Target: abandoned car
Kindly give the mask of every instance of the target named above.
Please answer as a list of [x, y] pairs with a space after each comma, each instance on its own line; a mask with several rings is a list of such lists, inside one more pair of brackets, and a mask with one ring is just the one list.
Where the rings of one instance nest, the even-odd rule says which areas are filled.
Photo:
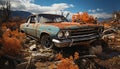
[[103, 30], [104, 30], [104, 27], [102, 26], [100, 26], [96, 24], [82, 24], [75, 22], [69, 22], [64, 16], [53, 14], [36, 14], [38, 15], [33, 15], [29, 16], [26, 22], [26, 23], [21, 24], [20, 27], [21, 32], [23, 32], [30, 36], [31, 37], [36, 39], [40, 41], [41, 45], [42, 46], [47, 49], [50, 49], [54, 47], [69, 47], [77, 45], [85, 44], [87, 45], [91, 45], [91, 47], [88, 47], [93, 54], [93, 49], [97, 49], [94, 51], [102, 51], [102, 47], [105, 46], [105, 42], [101, 39]]

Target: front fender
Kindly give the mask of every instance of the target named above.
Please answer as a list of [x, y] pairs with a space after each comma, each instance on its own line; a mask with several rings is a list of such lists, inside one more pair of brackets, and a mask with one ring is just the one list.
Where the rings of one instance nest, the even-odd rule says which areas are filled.
[[40, 37], [42, 33], [44, 33], [48, 34], [52, 37], [50, 38], [56, 38], [57, 37], [57, 33], [61, 30], [57, 27], [53, 26], [44, 26], [46, 25], [39, 27], [37, 34], [37, 37], [41, 38]]

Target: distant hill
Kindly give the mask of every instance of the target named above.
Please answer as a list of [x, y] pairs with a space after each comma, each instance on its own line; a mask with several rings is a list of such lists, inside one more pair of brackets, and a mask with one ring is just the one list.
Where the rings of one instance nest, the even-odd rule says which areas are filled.
[[102, 18], [98, 18], [98, 22], [102, 22], [108, 20], [112, 20], [112, 18], [105, 18], [107, 19]]
[[32, 14], [32, 13], [25, 11], [11, 11], [11, 17], [15, 17], [18, 16], [22, 18], [26, 18], [30, 15]]

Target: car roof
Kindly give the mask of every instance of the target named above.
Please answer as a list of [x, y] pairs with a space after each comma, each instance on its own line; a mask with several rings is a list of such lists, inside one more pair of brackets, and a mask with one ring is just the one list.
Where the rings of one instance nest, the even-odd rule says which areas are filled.
[[62, 16], [64, 15], [52, 14], [33, 14], [28, 17], [34, 16], [38, 16], [37, 15], [41, 16], [48, 15], [58, 16]]

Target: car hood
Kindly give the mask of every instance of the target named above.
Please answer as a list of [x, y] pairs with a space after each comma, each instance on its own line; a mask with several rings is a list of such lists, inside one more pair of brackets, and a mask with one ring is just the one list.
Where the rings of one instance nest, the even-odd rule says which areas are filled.
[[58, 27], [61, 29], [74, 29], [82, 27], [93, 27], [94, 26], [95, 27], [99, 25], [91, 24], [83, 24], [72, 22], [63, 22], [61, 23], [51, 23], [47, 24], [50, 25]]

